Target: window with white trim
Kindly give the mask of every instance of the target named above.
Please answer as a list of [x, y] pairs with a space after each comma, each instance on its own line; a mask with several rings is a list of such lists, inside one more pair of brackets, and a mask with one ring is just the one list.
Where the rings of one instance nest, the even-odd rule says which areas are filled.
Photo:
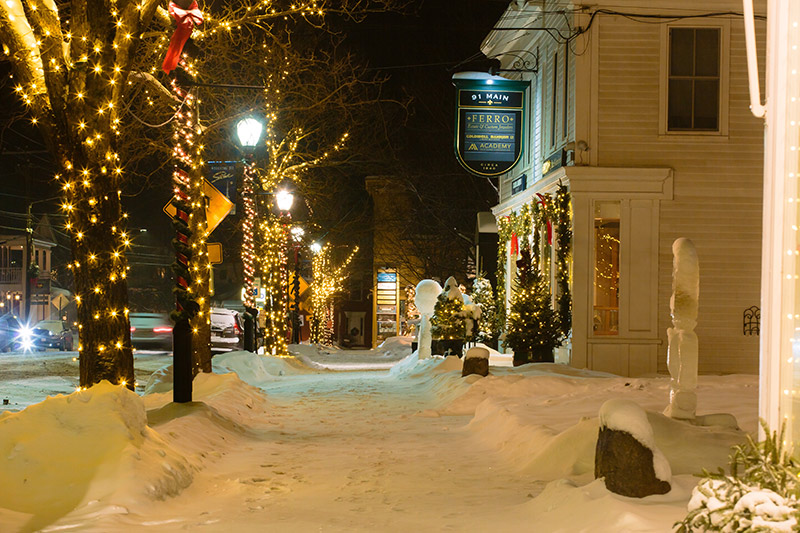
[[721, 74], [721, 27], [669, 27], [669, 41], [667, 117], [667, 130], [671, 132], [715, 132], [720, 130]]

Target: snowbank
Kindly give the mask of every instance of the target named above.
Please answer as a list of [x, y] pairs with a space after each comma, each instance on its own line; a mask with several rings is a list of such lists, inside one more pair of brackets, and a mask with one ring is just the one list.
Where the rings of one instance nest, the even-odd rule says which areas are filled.
[[[744, 441], [746, 433], [737, 429], [719, 426], [703, 427], [669, 418], [659, 413], [668, 402], [669, 382], [668, 378], [650, 379], [623, 378], [554, 364], [538, 364], [510, 369], [494, 369], [492, 375], [475, 381], [458, 396], [434, 413], [427, 411], [426, 416], [471, 416], [468, 426], [478, 439], [497, 450], [535, 479], [548, 480], [567, 478], [588, 482], [593, 478], [595, 449], [599, 429], [598, 409], [606, 400], [623, 397], [647, 410], [647, 420], [652, 427], [655, 445], [662, 452], [674, 474], [696, 474], [704, 467], [710, 470], [727, 465], [730, 447]], [[727, 396], [728, 405], [735, 404], [735, 387], [728, 386], [723, 393], [720, 377], [701, 378], [701, 408], [705, 409], [705, 398]], [[735, 383], [744, 380], [740, 375], [724, 378]], [[757, 412], [755, 405], [745, 405], [741, 409]], [[747, 382], [754, 382], [756, 378], [751, 376]]]
[[637, 499], [617, 495], [607, 490], [602, 480], [596, 480], [581, 487], [568, 480], [559, 480], [548, 484], [543, 492], [520, 510], [530, 517], [535, 517], [536, 530], [551, 533], [572, 533], [671, 532], [671, 525], [685, 516], [685, 503], [697, 479], [687, 476], [673, 482], [673, 489], [670, 493]]
[[194, 402], [174, 405], [171, 392], [154, 393], [141, 397], [125, 388], [104, 382], [80, 392], [48, 398], [17, 413], [0, 413], [0, 531], [37, 531], [60, 518], [60, 524], [84, 524], [108, 515], [127, 514], [129, 506], [141, 506], [143, 501], [162, 500], [176, 495], [191, 484], [197, 471], [262, 433], [263, 427], [271, 427], [270, 414], [277, 408], [269, 403], [262, 391], [245, 383], [232, 373], [223, 375], [199, 374], [194, 381]]
[[147, 416], [143, 400], [137, 395], [124, 387], [103, 382], [87, 390], [48, 398], [17, 413], [2, 413], [0, 421], [0, 505], [18, 514], [14, 520], [26, 519], [15, 526], [32, 530], [41, 528], [74, 508], [96, 501], [113, 499], [115, 505], [125, 505], [127, 501], [145, 495], [151, 499], [160, 499], [176, 494], [191, 483], [194, 469], [184, 456], [176, 451], [156, 432], [147, 426]]

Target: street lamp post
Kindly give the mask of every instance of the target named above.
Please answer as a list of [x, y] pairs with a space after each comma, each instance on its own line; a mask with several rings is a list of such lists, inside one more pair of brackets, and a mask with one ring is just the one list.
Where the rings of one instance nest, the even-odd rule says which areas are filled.
[[292, 234], [294, 242], [294, 278], [292, 284], [293, 301], [292, 316], [292, 344], [300, 344], [300, 338], [300, 272], [299, 251], [302, 239], [305, 233], [302, 227], [297, 226], [292, 229]]
[[[291, 217], [290, 211], [292, 207], [294, 199], [294, 194], [287, 189], [280, 189], [275, 194], [275, 199], [277, 207], [280, 212], [280, 217], [284, 224], [287, 241], [289, 236], [290, 231], [288, 227]], [[292, 343], [296, 344], [295, 339], [295, 333], [297, 329], [296, 325], [297, 319], [293, 311], [291, 320], [292, 328]], [[294, 283], [300, 284], [297, 278], [297, 266], [295, 266], [295, 278]], [[288, 257], [284, 251], [284, 261], [288, 264]], [[297, 250], [295, 247], [295, 264], [297, 264]], [[292, 237], [296, 240], [298, 236], [292, 232]], [[295, 309], [297, 306], [297, 300], [295, 300]], [[283, 309], [282, 312], [285, 312], [289, 309]], [[287, 286], [287, 293], [289, 287]]]
[[255, 331], [255, 320], [258, 313], [255, 300], [255, 269], [254, 265], [255, 259], [254, 233], [255, 215], [255, 201], [254, 150], [261, 138], [264, 127], [262, 122], [252, 117], [248, 117], [239, 121], [236, 126], [237, 137], [244, 154], [244, 163], [242, 196], [244, 208], [244, 219], [242, 223], [243, 242], [242, 250], [244, 297], [244, 350], [252, 352], [256, 352]]

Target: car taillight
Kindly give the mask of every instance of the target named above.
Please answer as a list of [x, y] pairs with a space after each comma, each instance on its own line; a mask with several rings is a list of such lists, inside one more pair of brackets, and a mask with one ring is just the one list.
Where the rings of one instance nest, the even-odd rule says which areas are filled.
[[132, 332], [136, 331], [136, 328], [133, 326], [130, 327], [130, 332]]
[[234, 324], [234, 328], [236, 335], [241, 334], [241, 330], [238, 324], [238, 323], [235, 322]]
[[153, 332], [158, 333], [168, 333], [172, 331], [172, 328], [170, 327], [158, 327], [153, 329]]

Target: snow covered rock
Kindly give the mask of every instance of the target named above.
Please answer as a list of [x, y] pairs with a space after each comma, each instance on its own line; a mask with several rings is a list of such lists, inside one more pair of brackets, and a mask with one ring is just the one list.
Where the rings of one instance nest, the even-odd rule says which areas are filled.
[[652, 427], [644, 410], [631, 400], [613, 399], [605, 402], [600, 410], [599, 432], [595, 456], [595, 478], [604, 478], [605, 484], [610, 491], [629, 497], [643, 497], [655, 494], [665, 494], [671, 490], [670, 480], [671, 476], [670, 465], [662, 453], [656, 446]]
[[466, 352], [462, 370], [462, 377], [474, 374], [480, 375], [484, 377], [488, 375], [489, 365], [489, 350], [481, 347], [472, 347]]

